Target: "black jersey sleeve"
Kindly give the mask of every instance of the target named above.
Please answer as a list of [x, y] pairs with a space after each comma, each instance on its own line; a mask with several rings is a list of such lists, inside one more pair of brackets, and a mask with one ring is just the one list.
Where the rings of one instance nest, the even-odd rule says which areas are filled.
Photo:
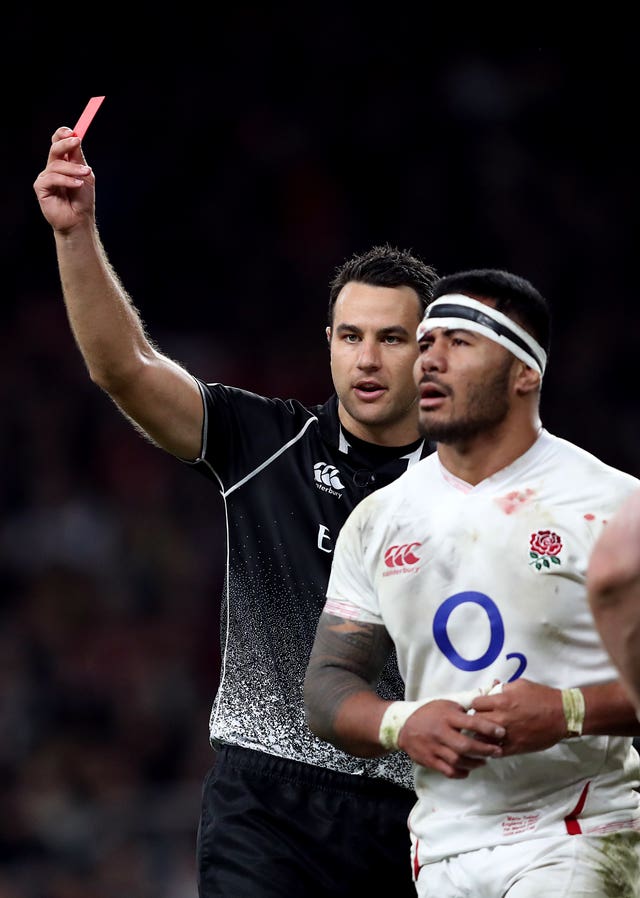
[[201, 455], [193, 464], [206, 476], [218, 480], [224, 489], [250, 475], [261, 465], [267, 463], [278, 453], [285, 449], [288, 441], [297, 439], [302, 432], [317, 420], [313, 410], [292, 399], [268, 398], [246, 390], [221, 384], [198, 381], [203, 396], [204, 416]]

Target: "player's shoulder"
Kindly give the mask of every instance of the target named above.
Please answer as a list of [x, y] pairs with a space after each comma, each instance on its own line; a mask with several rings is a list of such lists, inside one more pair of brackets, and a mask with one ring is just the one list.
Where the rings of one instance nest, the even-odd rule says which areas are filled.
[[569, 459], [582, 470], [586, 471], [597, 470], [607, 473], [611, 477], [629, 481], [638, 480], [634, 476], [610, 464], [586, 449], [566, 439], [545, 431], [542, 437], [550, 451], [555, 453], [559, 457]]
[[565, 484], [575, 489], [579, 487], [587, 491], [604, 496], [610, 496], [614, 504], [640, 486], [640, 481], [637, 477], [610, 464], [589, 451], [561, 437], [545, 432], [543, 436], [545, 443], [545, 454], [550, 465]]

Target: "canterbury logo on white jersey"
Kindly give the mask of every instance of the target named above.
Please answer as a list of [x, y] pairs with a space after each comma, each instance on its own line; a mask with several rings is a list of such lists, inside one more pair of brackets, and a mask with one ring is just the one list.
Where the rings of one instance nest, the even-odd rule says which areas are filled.
[[390, 568], [410, 566], [416, 564], [421, 558], [416, 554], [416, 550], [421, 546], [420, 541], [399, 545], [394, 545], [388, 548], [384, 554], [384, 562], [386, 566]]
[[314, 478], [317, 484], [322, 486], [327, 487], [331, 490], [343, 490], [345, 487], [340, 478], [340, 471], [334, 466], [324, 462], [318, 462], [314, 464]]

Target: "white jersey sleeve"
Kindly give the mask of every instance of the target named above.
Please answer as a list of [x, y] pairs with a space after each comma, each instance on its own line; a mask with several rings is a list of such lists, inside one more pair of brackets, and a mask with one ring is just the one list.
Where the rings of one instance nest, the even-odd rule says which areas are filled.
[[341, 529], [336, 542], [328, 585], [324, 611], [339, 617], [377, 624], [384, 624], [380, 613], [375, 583], [371, 575], [365, 559], [363, 533], [367, 531], [370, 512], [375, 496], [371, 495], [363, 500], [352, 512]]

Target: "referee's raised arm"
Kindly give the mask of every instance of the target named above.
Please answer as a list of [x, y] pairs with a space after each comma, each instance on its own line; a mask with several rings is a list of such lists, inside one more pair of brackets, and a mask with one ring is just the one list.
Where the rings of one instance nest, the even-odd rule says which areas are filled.
[[101, 241], [95, 218], [95, 175], [84, 159], [80, 140], [69, 128], [61, 127], [54, 133], [46, 167], [35, 180], [34, 189], [44, 216], [53, 229], [64, 300], [71, 328], [92, 380], [110, 396], [125, 415], [156, 444], [180, 458], [192, 460], [199, 455], [202, 435], [203, 403], [196, 381], [182, 366], [159, 351], [147, 335], [141, 317], [109, 261]]

